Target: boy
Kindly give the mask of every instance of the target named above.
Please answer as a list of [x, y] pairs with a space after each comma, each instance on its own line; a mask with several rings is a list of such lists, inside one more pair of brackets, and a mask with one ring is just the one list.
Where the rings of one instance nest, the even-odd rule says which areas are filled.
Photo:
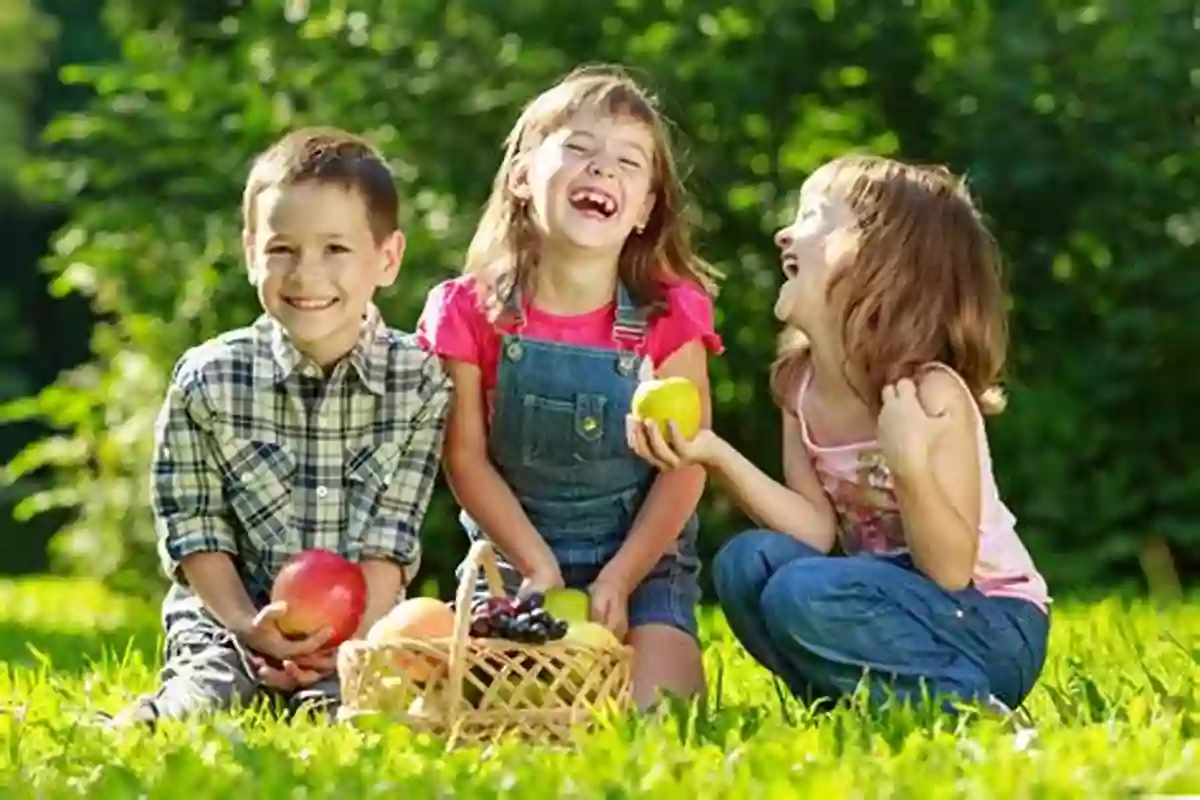
[[255, 161], [243, 193], [244, 247], [250, 281], [265, 312], [252, 326], [224, 333], [184, 354], [176, 365], [157, 424], [152, 496], [162, 561], [173, 583], [164, 601], [165, 661], [158, 690], [121, 714], [124, 719], [150, 721], [233, 707], [249, 700], [260, 688], [298, 703], [309, 699], [336, 706], [338, 691], [334, 650], [324, 647], [327, 630], [296, 642], [284, 638], [274, 623], [281, 609], [267, 604], [274, 577], [286, 559], [299, 550], [321, 546], [363, 564], [369, 595], [360, 636], [401, 598], [420, 561], [418, 531], [429, 502], [438, 465], [450, 387], [436, 360], [425, 355], [410, 336], [386, 328], [372, 300], [375, 290], [395, 282], [405, 240], [397, 225], [397, 195], [392, 175], [378, 154], [357, 137], [334, 129], [304, 129], [283, 137]]

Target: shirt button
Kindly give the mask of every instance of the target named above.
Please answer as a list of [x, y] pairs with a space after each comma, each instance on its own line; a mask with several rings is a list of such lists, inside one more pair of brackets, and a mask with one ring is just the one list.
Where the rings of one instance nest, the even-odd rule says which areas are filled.
[[328, 493], [327, 487], [323, 486], [318, 486], [316, 490], [317, 497], [322, 499], [326, 497]]
[[957, 609], [955, 612], [955, 616], [959, 618], [960, 618], [964, 617], [964, 613], [962, 609]]
[[589, 433], [595, 431], [598, 426], [598, 423], [596, 419], [592, 417], [587, 417], [583, 419], [582, 424], [584, 431]]

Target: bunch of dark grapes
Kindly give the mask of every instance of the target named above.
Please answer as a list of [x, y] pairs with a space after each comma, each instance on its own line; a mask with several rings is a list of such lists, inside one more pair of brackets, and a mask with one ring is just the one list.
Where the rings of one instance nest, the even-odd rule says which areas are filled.
[[555, 619], [543, 606], [543, 596], [537, 592], [516, 600], [495, 597], [477, 600], [472, 607], [470, 635], [475, 638], [499, 638], [526, 644], [540, 644], [561, 639], [566, 635], [568, 627], [566, 621]]

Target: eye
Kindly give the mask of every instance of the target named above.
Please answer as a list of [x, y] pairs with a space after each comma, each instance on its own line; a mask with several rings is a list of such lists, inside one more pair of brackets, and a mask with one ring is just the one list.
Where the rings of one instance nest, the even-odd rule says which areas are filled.
[[327, 247], [327, 251], [334, 254], [345, 254], [350, 252], [350, 248], [342, 244], [331, 244]]
[[622, 165], [631, 169], [640, 169], [642, 166], [641, 162], [636, 159], [627, 157], [624, 157], [619, 160]]
[[568, 142], [564, 145], [567, 150], [575, 153], [582, 154], [587, 152], [587, 149], [582, 145], [575, 142]]
[[281, 244], [273, 244], [266, 247], [264, 251], [267, 255], [287, 255], [295, 251], [290, 246]]

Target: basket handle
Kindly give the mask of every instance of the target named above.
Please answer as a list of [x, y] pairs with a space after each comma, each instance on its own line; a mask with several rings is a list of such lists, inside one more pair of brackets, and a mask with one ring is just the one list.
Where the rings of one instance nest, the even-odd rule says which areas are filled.
[[471, 602], [475, 584], [481, 569], [485, 577], [490, 593], [496, 597], [504, 597], [504, 582], [497, 565], [493, 543], [485, 539], [474, 541], [464, 561], [455, 601], [455, 617], [452, 642], [449, 657], [449, 679], [446, 687], [447, 713], [452, 720], [457, 719], [460, 711], [466, 666], [466, 652], [471, 621]]

